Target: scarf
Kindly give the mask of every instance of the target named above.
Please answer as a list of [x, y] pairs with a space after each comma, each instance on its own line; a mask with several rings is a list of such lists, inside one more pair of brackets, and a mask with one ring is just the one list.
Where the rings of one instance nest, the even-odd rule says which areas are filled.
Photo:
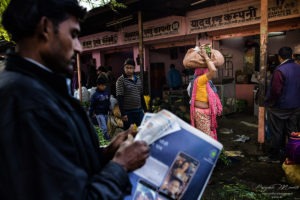
[[[221, 115], [222, 113], [222, 105], [219, 97], [217, 93], [213, 91], [208, 81], [206, 84], [206, 87], [208, 95], [208, 101], [211, 117], [211, 132], [212, 130], [215, 134], [216, 133], [217, 123], [216, 117]], [[197, 85], [199, 77], [200, 76], [204, 74], [208, 71], [208, 68], [196, 68], [195, 71], [194, 75], [197, 76], [193, 84], [193, 89], [191, 97], [190, 113], [191, 121], [191, 125], [195, 127], [194, 119], [195, 115], [195, 102], [197, 87]]]

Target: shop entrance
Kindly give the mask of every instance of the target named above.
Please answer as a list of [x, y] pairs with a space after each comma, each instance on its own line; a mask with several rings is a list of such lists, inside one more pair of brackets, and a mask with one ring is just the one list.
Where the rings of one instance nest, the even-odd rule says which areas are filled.
[[165, 73], [165, 64], [163, 63], [150, 63], [150, 69], [151, 77], [150, 81], [151, 95], [151, 99], [153, 99], [157, 97], [162, 98], [163, 88], [166, 82]]

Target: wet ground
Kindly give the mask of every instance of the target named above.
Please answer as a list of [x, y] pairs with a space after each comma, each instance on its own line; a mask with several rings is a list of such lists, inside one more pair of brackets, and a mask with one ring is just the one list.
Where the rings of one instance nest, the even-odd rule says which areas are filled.
[[[222, 199], [226, 200], [237, 199], [245, 200], [252, 199], [264, 200], [265, 199], [277, 199], [300, 200], [300, 186], [294, 186], [289, 184], [282, 169], [281, 164], [267, 163], [259, 161], [258, 157], [264, 154], [265, 145], [258, 144], [257, 139], [257, 132], [258, 118], [249, 112], [236, 113], [224, 116], [219, 119], [218, 137], [219, 141], [223, 144], [225, 152], [228, 152], [236, 156], [222, 156], [223, 160], [219, 159], [210, 181], [206, 189], [202, 198], [206, 200], [210, 199], [215, 200]], [[239, 138], [242, 141], [233, 141]]]

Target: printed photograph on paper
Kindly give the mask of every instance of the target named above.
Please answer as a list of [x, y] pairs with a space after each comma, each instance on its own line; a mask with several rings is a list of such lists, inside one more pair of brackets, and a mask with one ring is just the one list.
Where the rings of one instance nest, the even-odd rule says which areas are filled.
[[190, 156], [182, 152], [179, 152], [174, 161], [167, 174], [164, 179], [163, 183], [159, 189], [159, 193], [171, 199], [180, 199], [180, 198], [184, 193], [189, 184], [193, 177], [196, 171], [199, 166], [199, 161], [198, 161]]

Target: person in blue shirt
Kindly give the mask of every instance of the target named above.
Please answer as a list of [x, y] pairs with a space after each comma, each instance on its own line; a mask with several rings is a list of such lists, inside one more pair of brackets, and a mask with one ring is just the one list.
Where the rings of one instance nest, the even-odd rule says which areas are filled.
[[180, 88], [182, 84], [182, 77], [179, 71], [176, 69], [174, 64], [171, 64], [170, 67], [170, 69], [167, 76], [168, 85], [170, 89], [176, 90]]
[[110, 106], [110, 97], [109, 93], [106, 89], [107, 78], [103, 77], [99, 77], [97, 80], [97, 87], [96, 91], [92, 96], [90, 102], [89, 116], [91, 117], [91, 118], [95, 116], [97, 120], [100, 129], [101, 129], [105, 139], [108, 140], [110, 139], [108, 133], [107, 128], [107, 124], [108, 114]]

